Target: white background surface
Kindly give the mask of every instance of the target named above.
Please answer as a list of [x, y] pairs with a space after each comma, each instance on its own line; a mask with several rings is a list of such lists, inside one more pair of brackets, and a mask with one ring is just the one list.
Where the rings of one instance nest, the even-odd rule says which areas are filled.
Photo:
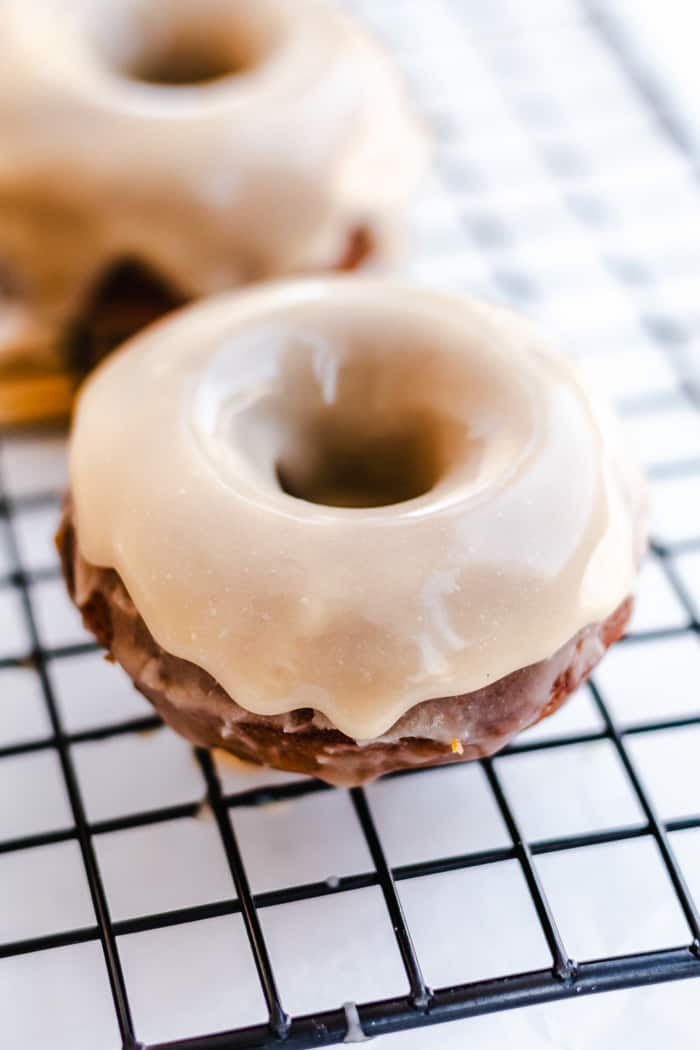
[[[700, 196], [690, 164], [669, 142], [606, 46], [570, 0], [481, 4], [473, 0], [358, 0], [348, 5], [368, 17], [394, 50], [436, 140], [433, 174], [416, 214], [412, 272], [418, 280], [511, 302], [545, 324], [616, 403], [653, 483], [653, 537], [673, 548], [667, 563], [652, 554], [645, 565], [632, 639], [610, 653], [595, 679], [619, 725], [699, 716], [700, 642], [667, 571], [677, 572], [697, 615], [700, 608], [700, 417], [679, 383], [700, 323], [697, 295]], [[99, 825], [113, 818], [202, 800], [206, 789], [189, 747], [167, 729], [72, 744], [72, 753], [114, 922], [235, 897], [216, 827], [207, 813], [110, 832]], [[122, 936], [117, 939], [139, 1039], [156, 1041], [265, 1021], [265, 1009], [239, 915], [226, 916]], [[428, 983], [436, 987], [550, 965], [549, 955], [517, 861], [510, 860], [424, 878], [402, 878], [397, 884]], [[286, 1009], [302, 1013], [406, 992], [406, 980], [379, 889], [369, 887], [259, 911]], [[652, 839], [640, 837], [535, 858], [569, 954], [579, 959], [686, 944], [690, 936]], [[526, 1050], [694, 1047], [699, 985], [686, 982], [548, 1005], [382, 1038], [384, 1050], [518, 1046]], [[99, 944], [92, 942], [0, 960], [0, 1045], [33, 1050], [111, 1050], [119, 1043]], [[526, 836], [537, 842], [584, 831], [639, 826], [644, 818], [608, 739], [502, 757], [495, 765]], [[367, 789], [370, 805], [391, 865], [508, 847], [509, 836], [480, 766], [470, 765], [377, 784]], [[373, 870], [349, 796], [333, 791], [257, 808], [233, 807], [231, 816], [254, 893]], [[62, 650], [86, 639], [58, 578], [51, 537], [65, 475], [62, 439], [17, 437], [1, 441], [0, 463], [23, 567], [34, 574], [30, 597], [43, 645]], [[0, 942], [95, 925], [77, 844], [70, 840], [0, 855]], [[65, 730], [71, 734], [148, 714], [150, 709], [98, 654], [65, 652], [49, 662], [49, 675]], [[73, 820], [55, 753], [42, 750], [0, 761], [0, 840], [70, 829]], [[629, 736], [629, 751], [661, 815], [666, 821], [700, 814], [699, 727]], [[0, 747], [47, 738], [50, 729], [38, 680], [31, 668], [0, 669]], [[585, 689], [558, 714], [524, 736], [523, 741], [602, 731], [601, 717]], [[30, 642], [15, 590], [0, 583], [0, 658], [25, 655]], [[700, 829], [671, 832], [671, 842], [692, 890], [700, 897]], [[225, 792], [296, 779], [280, 773], [255, 774], [220, 759]], [[4, 535], [0, 531], [0, 577], [13, 569]]]

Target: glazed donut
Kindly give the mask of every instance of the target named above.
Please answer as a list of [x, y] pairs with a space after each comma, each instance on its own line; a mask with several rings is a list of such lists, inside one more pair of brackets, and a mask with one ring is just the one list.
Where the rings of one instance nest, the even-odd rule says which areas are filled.
[[71, 493], [59, 539], [68, 586], [88, 625], [168, 722], [198, 744], [216, 744], [246, 758], [348, 785], [391, 769], [489, 754], [562, 702], [624, 629], [644, 540], [643, 485], [619, 442], [615, 422], [588, 394], [565, 359], [548, 348], [527, 322], [504, 310], [378, 278], [340, 277], [282, 282], [200, 303], [155, 326], [99, 366], [80, 396], [70, 444]]
[[[390, 256], [396, 244], [402, 210], [422, 168], [425, 151], [424, 135], [408, 110], [395, 70], [377, 45], [336, 9], [317, 0], [63, 0], [3, 0], [0, 12], [0, 292], [17, 306], [0, 342], [0, 363], [14, 366], [32, 347], [40, 359], [50, 357], [83, 330], [84, 315], [114, 293], [128, 312], [127, 318], [109, 320], [117, 338], [171, 305], [233, 286], [289, 272], [354, 268], [365, 259]], [[133, 300], [134, 270], [150, 286], [145, 305]]]

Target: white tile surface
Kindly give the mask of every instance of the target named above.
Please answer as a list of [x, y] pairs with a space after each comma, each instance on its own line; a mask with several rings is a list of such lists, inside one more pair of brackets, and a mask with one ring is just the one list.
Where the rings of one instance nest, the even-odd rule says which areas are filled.
[[630, 642], [611, 648], [595, 672], [594, 677], [611, 712], [621, 725], [632, 725], [652, 721], [700, 715], [700, 698], [697, 687], [700, 676], [700, 640], [693, 632], [678, 636], [639, 642]]
[[647, 396], [657, 397], [674, 392], [678, 385], [677, 377], [662, 352], [651, 346], [624, 350], [615, 353], [590, 355], [581, 362], [581, 368], [591, 384], [611, 401], [619, 403]]
[[674, 410], [651, 412], [625, 419], [624, 425], [630, 445], [634, 448], [639, 459], [645, 467], [661, 464], [678, 463], [700, 457], [700, 413], [692, 408], [679, 408]]
[[[370, 784], [367, 791], [371, 809], [390, 865], [397, 866], [423, 860], [510, 846], [511, 841], [481, 767], [474, 763]], [[446, 797], [451, 801], [448, 807], [444, 804]], [[416, 835], [417, 826], [422, 832]]]
[[514, 743], [527, 743], [543, 740], [550, 740], [576, 734], [601, 731], [604, 727], [602, 718], [593, 701], [589, 689], [583, 685], [554, 713], [523, 732], [516, 737]]
[[697, 539], [700, 535], [700, 475], [693, 474], [684, 477], [654, 481], [652, 485], [652, 515], [651, 526], [652, 536], [661, 543], [670, 544], [686, 540]]
[[53, 569], [58, 570], [59, 564], [58, 553], [55, 544], [55, 538], [60, 516], [60, 505], [58, 501], [47, 505], [20, 507], [14, 514], [13, 523], [21, 564], [24, 569], [30, 571]]
[[635, 606], [629, 631], [631, 633], [687, 626], [689, 619], [688, 615], [676, 594], [671, 584], [660, 560], [650, 554], [644, 562], [638, 583]]
[[[156, 823], [95, 836], [94, 843], [112, 917], [114, 921], [233, 898], [236, 894], [218, 831], [213, 819], [198, 817]], [[136, 870], [139, 878], [132, 878]]]
[[83, 627], [79, 611], [71, 600], [62, 579], [57, 578], [38, 581], [31, 585], [30, 594], [34, 615], [40, 640], [44, 648], [49, 649], [95, 641], [94, 636]]
[[236, 807], [229, 812], [248, 873], [252, 890], [256, 893], [363, 872], [373, 871], [373, 864], [348, 793], [331, 791], [318, 793], [252, 808]]
[[121, 667], [106, 660], [102, 651], [96, 651], [74, 656], [62, 657], [48, 662], [47, 667], [64, 728], [69, 733], [122, 722], [131, 719], [146, 717], [155, 713], [152, 707], [134, 688], [131, 680]]
[[287, 772], [261, 766], [241, 760], [229, 753], [219, 749], [212, 752], [223, 793], [227, 795], [233, 795], [254, 790], [259, 790], [267, 787], [302, 781], [307, 779], [300, 774]]
[[241, 916], [234, 915], [119, 937], [118, 943], [138, 1039], [147, 1042], [157, 1042], [214, 1032], [238, 1026], [266, 1022], [267, 1014]]
[[495, 760], [497, 771], [525, 837], [532, 841], [644, 823], [644, 815], [613, 747], [608, 740], [514, 755]]
[[584, 960], [677, 946], [690, 942], [690, 934], [655, 844], [649, 837], [537, 856], [535, 860], [567, 950], [573, 958]]
[[517, 861], [502, 861], [480, 868], [470, 868], [399, 882], [398, 886], [409, 926], [428, 983], [432, 988], [551, 966], [551, 959]]
[[121, 1044], [101, 947], [96, 941], [0, 960], [0, 1014], [3, 1026], [3, 1036], [9, 1038], [8, 1049], [22, 1046], [24, 1050], [118, 1050]]
[[692, 828], [671, 833], [669, 837], [671, 846], [678, 861], [691, 894], [694, 898], [696, 905], [700, 906], [700, 828]]
[[262, 909], [259, 914], [284, 1004], [288, 1012], [301, 1014], [318, 1010], [338, 1008], [345, 1002], [404, 995], [407, 991], [407, 981], [382, 895], [378, 888], [371, 887]]
[[11, 657], [22, 657], [27, 655], [31, 648], [31, 643], [24, 613], [18, 590], [8, 585], [0, 586], [0, 659]]
[[[72, 840], [65, 842], [0, 855], [0, 899], [4, 903], [0, 912], [0, 942], [8, 942], [83, 927], [94, 926], [96, 922], [78, 843]], [[49, 882], [50, 892], [46, 891]]]
[[678, 556], [675, 563], [692, 602], [696, 618], [700, 619], [700, 550]]
[[54, 436], [30, 435], [11, 437], [5, 437], [0, 445], [0, 468], [7, 493], [13, 498], [23, 497], [36, 494], [51, 493], [60, 494], [66, 486], [67, 480], [66, 457], [66, 441], [62, 434]]
[[46, 738], [51, 735], [51, 727], [38, 675], [34, 670], [27, 668], [8, 668], [0, 670], [0, 747]]
[[200, 801], [205, 795], [205, 785], [189, 744], [167, 728], [142, 733], [132, 733], [103, 740], [74, 745], [72, 751], [89, 821], [100, 821], [135, 812], [140, 812], [180, 803]]
[[1, 759], [0, 764], [0, 840], [27, 836], [53, 830], [70, 828], [74, 825], [57, 754], [52, 749]]
[[664, 819], [670, 819], [700, 815], [700, 767], [698, 759], [700, 752], [700, 725], [682, 729], [673, 729], [630, 737], [627, 741], [627, 746], [643, 779], [644, 785], [650, 793], [659, 815]]

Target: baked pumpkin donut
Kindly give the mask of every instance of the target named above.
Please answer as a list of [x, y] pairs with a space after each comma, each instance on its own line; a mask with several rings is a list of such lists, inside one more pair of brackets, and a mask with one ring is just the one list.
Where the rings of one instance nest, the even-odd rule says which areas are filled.
[[550, 350], [527, 322], [504, 310], [378, 278], [340, 277], [282, 282], [196, 304], [147, 330], [98, 367], [79, 398], [70, 447], [71, 492], [59, 538], [66, 580], [86, 623], [168, 722], [195, 743], [223, 747], [248, 760], [312, 774], [335, 784], [356, 784], [392, 769], [488, 755], [557, 706], [577, 687], [625, 627], [644, 539], [642, 482], [619, 444], [614, 422], [588, 394], [565, 359]]
[[0, 12], [0, 299], [10, 299], [12, 323], [0, 325], [0, 365], [15, 369], [33, 355], [44, 366], [70, 353], [87, 367], [110, 345], [172, 306], [228, 287], [298, 271], [346, 269], [391, 255], [400, 231], [403, 208], [424, 164], [425, 138], [406, 105], [397, 74], [382, 50], [336, 8], [319, 0], [50, 0], [3, 0]]

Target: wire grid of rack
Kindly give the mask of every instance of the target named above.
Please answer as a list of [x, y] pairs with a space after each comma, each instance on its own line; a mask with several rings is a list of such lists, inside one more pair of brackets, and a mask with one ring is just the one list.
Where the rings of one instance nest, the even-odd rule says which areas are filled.
[[[695, 875], [677, 859], [678, 833], [700, 828], [700, 808], [670, 818], [641, 773], [634, 741], [696, 732], [700, 726], [700, 703], [632, 722], [617, 717], [601, 672], [586, 689], [596, 719], [584, 730], [526, 735], [481, 769], [507, 838], [500, 845], [439, 854], [400, 864], [386, 846], [373, 789], [338, 792], [310, 779], [285, 776], [228, 791], [218, 762], [206, 751], [195, 751], [211, 822], [220, 837], [230, 889], [210, 901], [177, 907], [154, 906], [135, 917], [115, 918], [97, 844], [126, 831], [202, 816], [200, 797], [95, 818], [86, 801], [79, 746], [120, 739], [126, 748], [159, 725], [157, 718], [129, 708], [128, 718], [77, 730], [66, 722], [53, 669], [95, 649], [51, 630], [52, 601], [38, 601], [41, 587], [55, 594], [57, 567], [36, 557], [27, 541], [32, 516], [48, 529], [61, 485], [60, 455], [52, 438], [17, 435], [3, 439], [0, 454], [5, 476], [0, 511], [6, 549], [0, 600], [16, 605], [15, 634], [0, 651], [0, 674], [30, 671], [38, 684], [44, 719], [33, 737], [0, 745], [0, 770], [52, 753], [67, 795], [66, 818], [50, 829], [0, 835], [0, 886], [5, 859], [62, 843], [76, 843], [87, 880], [91, 918], [68, 928], [0, 941], [0, 991], [3, 961], [90, 943], [100, 946], [121, 1045], [127, 1050], [147, 1045], [195, 1050], [318, 1046], [566, 997], [700, 975], [700, 916], [685, 880]], [[513, 303], [565, 334], [566, 346], [611, 393], [644, 457], [661, 507], [653, 528], [652, 566], [676, 612], [667, 625], [651, 614], [618, 648], [639, 653], [655, 645], [656, 672], [673, 692], [677, 669], [658, 646], [698, 640], [700, 593], [700, 393], [687, 369], [688, 347], [700, 319], [692, 310], [698, 260], [687, 229], [700, 218], [700, 196], [693, 159], [681, 152], [675, 127], [604, 20], [577, 4], [551, 0], [524, 16], [517, 4], [480, 5], [476, 0], [388, 0], [382, 5], [358, 0], [345, 4], [370, 22], [395, 51], [436, 138], [435, 175], [417, 218], [416, 278]], [[264, 1002], [259, 1022], [209, 1034], [145, 1041], [133, 1014], [134, 984], [125, 973], [123, 956], [128, 935], [239, 915], [246, 935], [229, 948], [252, 958]], [[281, 905], [349, 894], [368, 888], [379, 889], [408, 987], [401, 994], [290, 1015], [265, 928], [265, 913]], [[550, 957], [543, 966], [491, 976], [472, 958], [468, 978], [432, 988], [406, 907], [405, 890], [412, 882], [509, 862], [518, 865]], [[575, 959], [540, 869], [544, 857], [641, 839], [652, 844], [680, 911], [682, 930], [675, 946], [647, 944], [644, 950], [597, 958]], [[363, 871], [262, 890], [252, 885], [236, 817], [281, 802], [342, 795], [348, 798], [371, 862]], [[514, 756], [568, 754], [599, 742], [611, 747], [640, 817], [618, 827], [567, 828], [537, 838], [525, 826], [506, 771]], [[408, 782], [471, 775], [468, 767], [387, 777], [381, 791], [390, 794]], [[455, 825], [470, 820], [469, 812], [453, 813]], [[331, 823], [320, 832], [332, 840]]]

